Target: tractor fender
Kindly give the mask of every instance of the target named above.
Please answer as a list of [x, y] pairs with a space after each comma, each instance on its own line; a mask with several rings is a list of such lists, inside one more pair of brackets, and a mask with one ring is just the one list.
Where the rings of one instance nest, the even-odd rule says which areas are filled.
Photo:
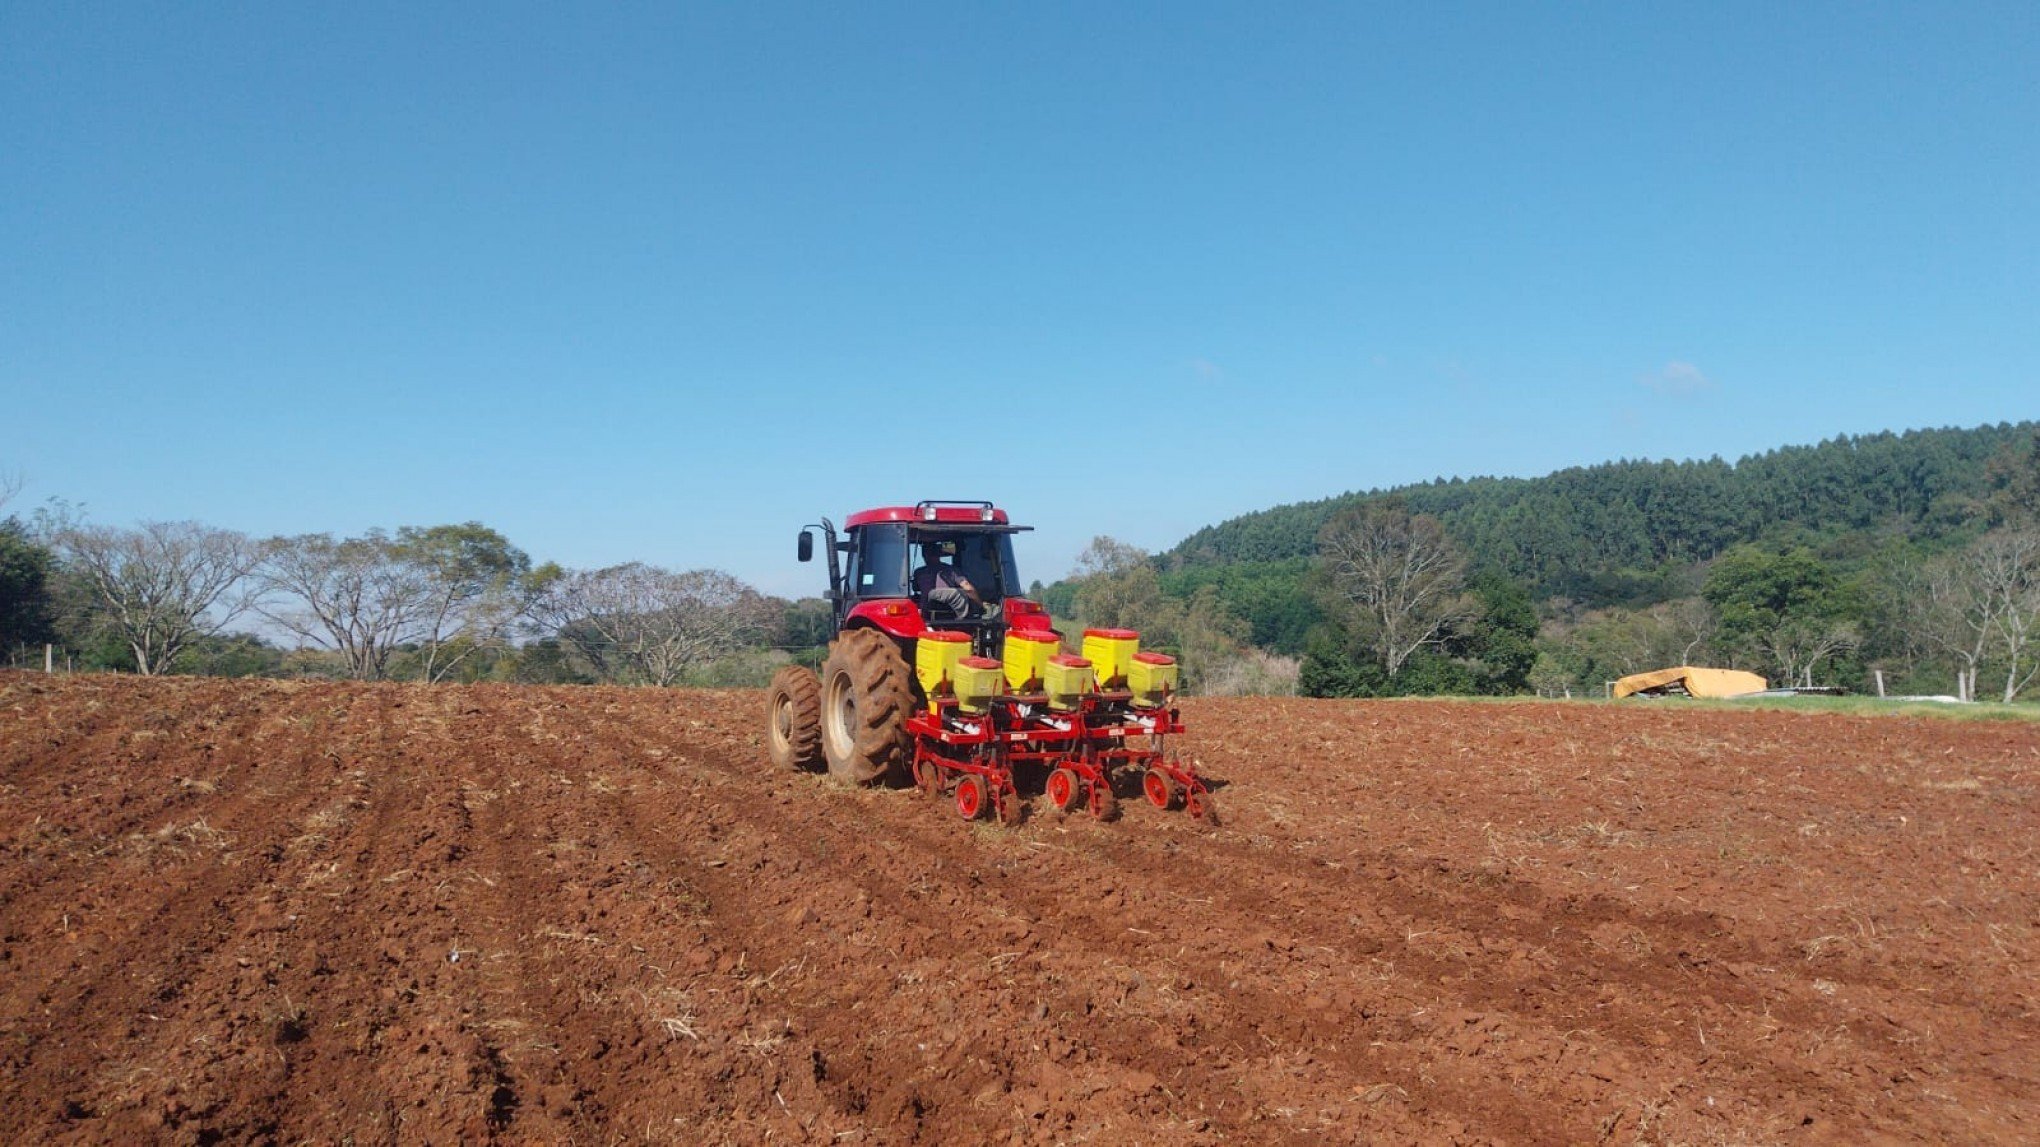
[[877, 599], [859, 602], [851, 608], [845, 618], [843, 629], [876, 628], [897, 640], [911, 641], [928, 631], [929, 627], [917, 606], [910, 599]]

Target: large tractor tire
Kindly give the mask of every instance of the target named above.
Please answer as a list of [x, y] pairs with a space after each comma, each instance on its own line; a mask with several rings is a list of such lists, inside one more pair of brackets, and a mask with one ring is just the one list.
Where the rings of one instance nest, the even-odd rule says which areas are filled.
[[915, 705], [908, 667], [895, 641], [877, 630], [863, 629], [844, 632], [832, 644], [822, 672], [822, 744], [830, 775], [854, 785], [895, 781], [905, 777], [912, 744], [904, 722]]
[[785, 770], [811, 771], [823, 767], [820, 680], [813, 671], [801, 666], [788, 666], [778, 671], [771, 680], [768, 693], [768, 750], [774, 765]]

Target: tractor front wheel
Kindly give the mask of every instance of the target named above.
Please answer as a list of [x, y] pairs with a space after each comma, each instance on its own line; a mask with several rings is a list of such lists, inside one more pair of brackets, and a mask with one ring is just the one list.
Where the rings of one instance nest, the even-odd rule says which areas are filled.
[[815, 673], [805, 667], [789, 666], [778, 671], [771, 680], [768, 695], [768, 750], [775, 767], [791, 770], [813, 770], [823, 765], [821, 717], [821, 684]]
[[875, 630], [863, 629], [844, 632], [832, 644], [821, 675], [822, 703], [822, 747], [831, 776], [853, 784], [872, 784], [904, 776], [909, 755], [910, 737], [904, 722], [914, 705], [907, 664], [894, 640]]

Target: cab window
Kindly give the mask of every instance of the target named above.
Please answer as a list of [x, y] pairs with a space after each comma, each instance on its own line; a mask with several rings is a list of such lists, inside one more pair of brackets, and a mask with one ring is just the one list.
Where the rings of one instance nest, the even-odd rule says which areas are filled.
[[[966, 534], [946, 532], [921, 534], [912, 539], [917, 547], [924, 542], [938, 542], [944, 547], [945, 559], [967, 578], [987, 602], [993, 603], [1019, 592], [1016, 573], [1014, 569], [1010, 534]], [[917, 567], [920, 563], [917, 549], [914, 561]]]
[[860, 528], [848, 572], [850, 595], [860, 599], [908, 596], [910, 572], [908, 566], [907, 526], [903, 523], [875, 523]]
[[972, 583], [987, 602], [996, 602], [1011, 594], [1010, 553], [1009, 535], [988, 534], [958, 538], [958, 551], [954, 564]]

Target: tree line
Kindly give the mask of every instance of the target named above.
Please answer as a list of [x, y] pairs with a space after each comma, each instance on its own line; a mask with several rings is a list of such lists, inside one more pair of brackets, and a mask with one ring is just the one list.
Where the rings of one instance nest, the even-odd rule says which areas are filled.
[[1396, 496], [1415, 514], [1433, 516], [1481, 565], [1522, 583], [1538, 600], [1560, 596], [1595, 606], [1625, 604], [1665, 565], [1708, 561], [1735, 545], [1800, 538], [1823, 542], [1853, 535], [1895, 535], [1930, 545], [1970, 532], [1992, 494], [1991, 461], [2031, 440], [2040, 424], [2027, 423], [1838, 437], [1813, 446], [1784, 447], [1737, 461], [1617, 461], [1529, 479], [1456, 478], [1278, 507], [1196, 531], [1163, 557], [1165, 566], [1192, 566], [1270, 563], [1316, 556], [1320, 531], [1333, 517], [1371, 501]]
[[[2040, 423], [1845, 438], [1726, 463], [1614, 463], [1531, 479], [1454, 480], [1276, 509], [1209, 528], [1161, 555], [1100, 536], [1065, 579], [1031, 590], [1068, 629], [1120, 625], [1141, 630], [1145, 646], [1181, 655], [1193, 691], [1365, 696], [1445, 693], [1590, 695], [1625, 674], [1690, 662], [1756, 670], [1778, 685], [1828, 685], [2012, 701], [2029, 694], [2040, 660]], [[59, 642], [88, 669], [339, 675], [370, 678], [756, 685], [787, 659], [818, 661], [831, 624], [825, 600], [768, 598], [721, 570], [672, 571], [635, 562], [584, 571], [538, 562], [481, 523], [260, 539], [188, 522], [121, 528], [86, 525], [60, 506], [0, 522], [0, 647], [20, 662], [44, 641]]]
[[584, 570], [537, 562], [497, 531], [476, 522], [370, 531], [352, 538], [322, 533], [261, 539], [195, 522], [148, 522], [131, 528], [87, 524], [62, 506], [0, 521], [0, 644], [17, 664], [41, 664], [46, 644], [60, 646], [72, 667], [158, 674], [175, 672], [340, 676], [365, 680], [756, 684], [791, 656], [817, 657], [828, 630], [826, 603], [768, 597], [719, 569], [672, 571], [638, 562]]

